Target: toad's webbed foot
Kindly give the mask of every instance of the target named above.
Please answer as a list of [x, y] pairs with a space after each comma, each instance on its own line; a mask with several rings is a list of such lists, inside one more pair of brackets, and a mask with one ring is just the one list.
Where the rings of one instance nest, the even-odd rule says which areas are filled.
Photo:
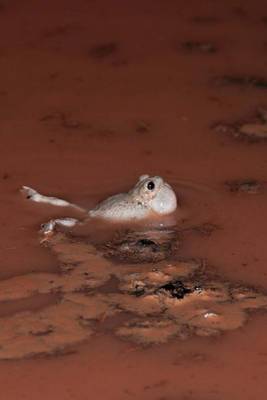
[[78, 223], [80, 222], [80, 221], [74, 218], [62, 218], [60, 219], [55, 219], [48, 221], [48, 222], [41, 225], [41, 233], [45, 236], [50, 235], [54, 230], [56, 226], [58, 226], [70, 228], [74, 226]]

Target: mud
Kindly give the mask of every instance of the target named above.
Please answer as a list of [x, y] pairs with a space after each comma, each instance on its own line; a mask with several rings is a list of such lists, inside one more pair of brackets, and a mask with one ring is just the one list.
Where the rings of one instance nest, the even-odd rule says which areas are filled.
[[182, 49], [188, 52], [197, 52], [210, 54], [215, 53], [218, 51], [217, 46], [213, 44], [208, 42], [188, 41], [183, 43], [182, 42], [181, 47]]
[[100, 60], [107, 58], [111, 56], [118, 51], [118, 47], [117, 43], [111, 42], [109, 43], [108, 43], [97, 45], [91, 48], [89, 52], [89, 55], [93, 58]]
[[[200, 262], [186, 260], [182, 261], [177, 258], [177, 250], [171, 252], [172, 262], [153, 260], [153, 264], [144, 264], [145, 259], [141, 256], [139, 261], [134, 257], [135, 264], [131, 265], [132, 253], [127, 257], [124, 249], [117, 249], [123, 253], [123, 261], [129, 264], [110, 263], [102, 253], [86, 241], [71, 237], [67, 233], [56, 232], [46, 237], [43, 243], [51, 249], [59, 262], [60, 274], [33, 274], [20, 276], [0, 282], [1, 301], [19, 300], [39, 294], [60, 295], [60, 300], [38, 311], [18, 312], [14, 315], [2, 318], [0, 332], [0, 359], [7, 360], [66, 353], [82, 342], [88, 341], [96, 330], [96, 321], [99, 332], [104, 321], [120, 313], [124, 313], [128, 316], [122, 325], [113, 322], [113, 334], [126, 340], [130, 340], [142, 345], [156, 345], [177, 337], [184, 340], [194, 335], [203, 336], [211, 336], [242, 327], [248, 318], [248, 311], [267, 309], [267, 296], [255, 289], [232, 284], [217, 278]], [[108, 286], [113, 277], [118, 284]], [[147, 238], [156, 234], [150, 231], [150, 235], [146, 232]], [[129, 243], [131, 244], [134, 234], [132, 232]], [[126, 234], [124, 244], [130, 238]], [[139, 240], [140, 232], [135, 239]]]
[[267, 113], [265, 108], [259, 108], [256, 113], [252, 116], [247, 118], [230, 124], [219, 123], [214, 125], [214, 129], [219, 133], [227, 134], [227, 135], [231, 136], [236, 139], [248, 141], [250, 143], [255, 143], [263, 141], [266, 141], [267, 137], [267, 121], [266, 119]]
[[55, 112], [44, 116], [40, 118], [40, 121], [50, 125], [53, 126], [53, 125], [61, 127], [67, 129], [75, 130], [76, 129], [90, 129], [91, 127], [90, 125], [86, 125], [81, 121], [73, 119], [70, 115], [67, 115], [63, 112]]
[[[26, 312], [28, 324], [18, 337], [28, 343], [15, 361], [15, 340], [6, 342], [6, 355], [14, 360], [0, 362], [1, 395], [6, 400], [45, 400], [49, 399], [82, 400], [92, 397], [110, 400], [133, 398], [149, 400], [199, 399], [212, 400], [238, 400], [265, 399], [267, 390], [266, 315], [264, 310], [240, 309], [241, 301], [237, 299], [239, 328], [204, 336], [173, 324], [174, 318], [169, 319], [140, 315], [122, 310], [109, 317], [97, 314], [95, 321], [85, 316], [77, 324], [74, 313], [94, 309], [81, 303], [92, 299], [92, 294], [113, 296], [113, 304], [120, 304], [124, 297], [123, 307], [133, 308], [151, 294], [147, 276], [139, 275], [136, 287], [113, 276], [100, 287], [91, 287], [82, 277], [63, 282], [73, 270], [68, 271], [49, 247], [41, 246], [37, 233], [41, 225], [51, 218], [78, 217], [70, 212], [29, 204], [17, 192], [22, 185], [34, 187], [41, 192], [64, 198], [89, 209], [110, 195], [128, 190], [141, 174], [161, 175], [175, 188], [183, 213], [178, 226], [178, 253], [180, 260], [209, 271], [208, 277], [226, 286], [228, 297], [235, 288], [251, 290], [258, 296], [264, 295], [267, 287], [266, 260], [266, 191], [254, 195], [245, 191], [230, 192], [224, 182], [252, 180], [261, 183], [266, 182], [266, 142], [245, 137], [235, 138], [230, 134], [217, 134], [210, 127], [219, 121], [224, 125], [256, 124], [258, 132], [264, 128], [256, 110], [266, 107], [266, 89], [261, 87], [266, 79], [266, 5], [264, 1], [232, 2], [190, 1], [184, 2], [149, 0], [144, 2], [106, 1], [18, 1], [0, 2], [0, 44], [1, 75], [0, 94], [1, 150], [0, 164], [1, 206], [0, 280], [9, 283], [3, 290], [4, 297], [15, 299], [1, 302], [1, 319], [8, 320], [11, 338], [14, 332], [12, 318]], [[190, 41], [214, 44], [219, 49], [216, 53], [188, 52], [176, 46]], [[115, 256], [96, 259], [101, 268], [94, 284], [104, 281], [105, 262], [113, 268], [118, 264], [125, 269], [128, 263], [119, 261]], [[173, 270], [159, 287], [170, 284], [172, 290], [183, 288], [192, 290], [188, 278], [180, 275], [170, 280]], [[207, 324], [218, 327], [216, 314], [220, 313], [232, 323], [227, 301], [223, 310], [208, 307]], [[118, 45], [114, 52], [100, 58], [89, 54], [94, 48], [111, 43]], [[113, 240], [104, 230], [96, 234], [97, 227], [94, 223], [85, 235], [88, 243], [95, 243], [94, 238]], [[162, 296], [164, 300], [185, 306], [197, 293], [186, 293], [183, 299], [171, 298], [168, 290]], [[162, 332], [165, 343], [140, 345], [140, 338], [151, 337], [149, 329], [160, 342]], [[216, 83], [215, 77], [239, 77], [238, 83]], [[36, 323], [30, 335], [31, 317], [43, 316], [43, 323]], [[172, 264], [169, 255], [156, 264]], [[50, 348], [49, 355], [40, 353], [40, 346]], [[67, 291], [66, 286], [82, 288], [75, 292]], [[150, 273], [154, 263], [143, 263]], [[140, 273], [135, 262], [131, 273]], [[62, 316], [62, 332], [59, 324], [59, 309]], [[58, 281], [54, 287], [47, 279]], [[31, 345], [38, 356], [32, 357]], [[40, 287], [41, 294], [33, 288]]]
[[253, 87], [259, 89], [267, 89], [267, 78], [259, 76], [255, 76], [245, 75], [246, 76], [238, 75], [226, 75], [224, 76], [215, 78], [215, 83], [220, 86], [220, 85], [225, 86], [235, 86], [243, 88], [249, 88]]
[[111, 240], [103, 243], [97, 247], [102, 250], [105, 257], [110, 258], [115, 262], [138, 263], [153, 263], [172, 258], [173, 254], [177, 253], [179, 246], [179, 236], [177, 231], [173, 229], [149, 229], [151, 230], [131, 231], [124, 231], [116, 233]]
[[225, 185], [228, 190], [233, 193], [239, 193], [258, 194], [262, 194], [265, 190], [266, 192], [266, 182], [263, 182], [251, 179], [245, 179], [243, 180], [237, 180], [229, 181], [225, 182]]

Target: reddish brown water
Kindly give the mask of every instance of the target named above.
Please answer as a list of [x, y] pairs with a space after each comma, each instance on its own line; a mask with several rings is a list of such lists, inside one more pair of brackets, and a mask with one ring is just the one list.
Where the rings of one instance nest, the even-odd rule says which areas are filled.
[[[267, 8], [263, 1], [248, 1], [243, 7], [239, 1], [220, 2], [191, 0], [186, 2], [164, 1], [127, 2], [123, 1], [13, 1], [0, 3], [0, 54], [2, 79], [0, 89], [1, 144], [1, 262], [0, 277], [5, 278], [33, 271], [57, 271], [57, 263], [50, 253], [40, 246], [37, 233], [39, 225], [53, 216], [64, 214], [24, 202], [17, 191], [22, 184], [32, 186], [45, 193], [54, 194], [88, 207], [109, 194], [129, 189], [139, 175], [146, 173], [161, 175], [172, 184], [180, 197], [190, 223], [210, 222], [221, 227], [209, 237], [191, 235], [186, 238], [181, 249], [182, 256], [203, 257], [223, 275], [230, 279], [267, 288], [266, 247], [267, 195], [229, 194], [222, 183], [226, 180], [248, 178], [266, 180], [266, 143], [247, 144], [216, 133], [210, 127], [217, 121], [234, 120], [249, 114], [261, 105], [266, 105], [266, 90], [262, 88], [215, 85], [214, 78], [225, 75], [253, 75], [267, 78], [266, 25]], [[152, 349], [141, 349], [102, 333], [70, 355], [15, 362], [0, 362], [1, 393], [5, 400], [32, 399], [89, 399], [122, 400], [132, 398], [151, 400], [221, 400], [265, 398], [267, 363], [266, 337], [267, 315], [252, 316], [247, 326], [214, 339], [194, 338], [184, 342], [176, 341]], [[179, 45], [187, 41], [213, 42], [219, 50], [215, 53], [187, 52]], [[34, 307], [27, 301], [16, 306], [7, 304], [11, 313]], [[36, 300], [35, 310], [51, 300], [45, 298]]]

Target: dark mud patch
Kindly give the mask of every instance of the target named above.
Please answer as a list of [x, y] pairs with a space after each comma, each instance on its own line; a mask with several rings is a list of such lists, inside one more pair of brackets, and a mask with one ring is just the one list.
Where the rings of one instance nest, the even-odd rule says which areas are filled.
[[260, 194], [266, 191], [266, 182], [250, 179], [245, 179], [243, 180], [235, 180], [227, 181], [226, 180], [225, 185], [228, 191], [232, 193], [239, 193], [256, 194]]
[[192, 226], [190, 226], [186, 228], [180, 230], [179, 233], [184, 236], [184, 234], [189, 233], [196, 233], [205, 236], [211, 236], [213, 232], [217, 231], [217, 230], [221, 229], [221, 227], [215, 224], [206, 222], [200, 225]]
[[105, 43], [99, 44], [92, 47], [89, 51], [89, 57], [95, 60], [100, 61], [105, 60], [110, 58], [118, 53], [119, 47], [117, 43], [115, 42], [107, 42]]
[[219, 122], [213, 125], [212, 129], [213, 128], [217, 133], [226, 135], [238, 140], [245, 141], [249, 143], [266, 142], [267, 138], [267, 112], [266, 108], [259, 108], [255, 113], [250, 116], [244, 118], [230, 123]]
[[195, 53], [212, 54], [216, 53], [218, 50], [217, 46], [214, 44], [210, 42], [192, 41], [186, 41], [181, 43], [180, 48], [187, 53]]
[[259, 76], [249, 75], [225, 75], [218, 77], [214, 78], [213, 82], [218, 86], [226, 86], [235, 87], [246, 88], [267, 89], [267, 78]]
[[196, 16], [192, 18], [191, 21], [197, 24], [210, 25], [211, 23], [211, 25], [220, 23], [222, 20], [221, 18], [213, 16]]
[[173, 360], [173, 365], [180, 366], [180, 365], [184, 365], [188, 363], [192, 362], [195, 364], [201, 364], [206, 363], [210, 361], [211, 357], [205, 353], [197, 352], [186, 352], [180, 351], [176, 356], [174, 362]]
[[178, 280], [178, 281], [169, 282], [158, 289], [157, 293], [164, 292], [165, 292], [170, 295], [170, 297], [178, 299], [182, 299], [187, 295], [190, 293], [192, 293], [192, 289], [185, 286], [183, 282]]
[[45, 30], [43, 33], [43, 37], [46, 38], [53, 38], [61, 36], [64, 36], [74, 30], [74, 26], [69, 24], [62, 24], [64, 25], [59, 25], [55, 27], [48, 30]]
[[233, 15], [234, 15], [240, 18], [248, 17], [247, 16], [247, 11], [241, 6], [236, 6], [232, 8]]
[[[0, 359], [17, 359], [41, 356], [56, 356], [73, 350], [81, 343], [90, 339], [95, 332], [107, 330], [122, 339], [135, 342], [143, 346], [164, 343], [173, 338], [186, 339], [194, 335], [203, 336], [213, 336], [242, 326], [254, 310], [265, 310], [267, 306], [267, 296], [259, 290], [234, 284], [214, 275], [201, 261], [177, 259], [156, 261], [152, 263], [115, 263], [105, 257], [103, 252], [91, 245], [85, 240], [75, 239], [61, 232], [55, 232], [43, 242], [58, 259], [60, 274], [34, 273], [15, 277], [0, 282], [0, 300], [4, 302], [12, 300], [29, 299], [34, 295], [55, 294], [60, 295], [60, 301], [54, 304], [48, 304], [40, 310], [24, 310], [1, 318], [0, 331]], [[141, 246], [153, 246], [155, 239], [141, 237], [142, 242]]]
[[106, 258], [109, 258], [115, 262], [136, 263], [153, 263], [172, 258], [174, 254], [176, 254], [179, 247], [179, 240], [177, 232], [174, 230], [158, 229], [160, 230], [153, 230], [137, 232], [132, 232], [134, 231], [116, 233], [113, 239], [97, 247], [101, 250]]
[[10, 179], [10, 175], [7, 173], [3, 173], [2, 175], [2, 179], [5, 180], [6, 180]]
[[139, 121], [136, 123], [135, 130], [136, 132], [142, 134], [149, 133], [151, 131], [151, 127], [152, 128], [150, 123], [146, 121]]
[[70, 130], [79, 130], [90, 129], [92, 125], [83, 122], [77, 119], [72, 118], [72, 116], [64, 112], [52, 112], [54, 113], [47, 114], [40, 118], [40, 121], [49, 125], [57, 125], [65, 129]]
[[[59, 130], [70, 136], [74, 134], [78, 133], [84, 137], [82, 138], [99, 139], [101, 136], [101, 140], [108, 141], [115, 137], [122, 136], [122, 132], [118, 132], [118, 131], [112, 128], [99, 126], [95, 126], [82, 117], [73, 116], [71, 112], [59, 111], [55, 111], [44, 115], [38, 120], [47, 127], [47, 129], [54, 133], [55, 129]], [[50, 140], [50, 144], [54, 142]]]

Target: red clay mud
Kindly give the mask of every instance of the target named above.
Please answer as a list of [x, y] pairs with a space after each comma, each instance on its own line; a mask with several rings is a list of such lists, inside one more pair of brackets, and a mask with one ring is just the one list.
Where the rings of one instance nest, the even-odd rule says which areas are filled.
[[243, 140], [252, 143], [256, 143], [266, 141], [267, 137], [267, 112], [265, 108], [259, 108], [255, 114], [255, 115], [234, 123], [230, 124], [219, 123], [214, 126], [215, 131], [231, 136], [236, 139]]
[[[22, 185], [32, 186], [42, 192], [61, 197], [87, 208], [91, 208], [109, 195], [127, 190], [144, 173], [163, 176], [176, 190], [185, 213], [179, 229], [209, 224], [220, 227], [208, 236], [188, 232], [180, 243], [179, 255], [185, 259], [202, 259], [228, 282], [235, 282], [242, 287], [258, 287], [263, 294], [267, 288], [266, 207], [266, 194], [250, 195], [243, 192], [236, 196], [226, 190], [222, 182], [251, 179], [266, 183], [266, 144], [264, 140], [248, 145], [227, 135], [216, 134], [210, 128], [217, 120], [227, 124], [242, 118], [242, 122], [255, 123], [249, 118], [260, 105], [266, 105], [266, 90], [252, 85], [214, 85], [214, 77], [233, 76], [266, 78], [266, 22], [266, 3], [259, 0], [244, 3], [199, 1], [176, 2], [148, 1], [144, 2], [106, 1], [53, 1], [30, 0], [0, 3], [0, 44], [1, 75], [0, 94], [1, 146], [0, 168], [1, 186], [1, 264], [0, 275], [2, 283], [12, 278], [42, 274], [61, 276], [58, 261], [48, 248], [40, 246], [37, 232], [41, 224], [55, 217], [75, 216], [60, 210], [24, 203], [18, 191]], [[246, 314], [247, 324], [221, 335], [204, 337], [193, 336], [183, 341], [174, 337], [165, 344], [144, 348], [114, 335], [114, 326], [126, 324], [125, 316], [122, 312], [108, 320], [96, 322], [93, 331], [88, 320], [88, 342], [68, 348], [68, 354], [16, 361], [0, 361], [0, 380], [2, 397], [6, 400], [88, 399], [123, 400], [133, 397], [143, 400], [173, 400], [178, 398], [192, 400], [238, 400], [265, 399], [267, 388], [266, 313]], [[16, 313], [40, 314], [54, 305], [59, 308], [60, 297], [49, 294], [35, 309], [36, 296], [16, 301], [3, 317], [11, 320]], [[174, 45], [194, 40], [216, 44], [218, 51], [212, 54], [178, 52]], [[116, 51], [100, 60], [90, 56], [91, 49], [108, 43], [119, 44]], [[33, 331], [35, 340], [56, 340], [46, 323]], [[163, 330], [174, 336], [170, 322], [155, 320], [156, 334]], [[146, 320], [137, 316], [139, 331], [148, 332]], [[62, 117], [41, 121], [47, 115], [64, 115], [65, 123]], [[124, 334], [129, 335], [128, 325], [124, 325]], [[97, 228], [92, 226], [90, 239]], [[17, 298], [14, 289], [8, 293]]]
[[[177, 337], [183, 340], [195, 335], [208, 337], [242, 327], [248, 318], [248, 311], [267, 309], [267, 296], [256, 290], [228, 283], [212, 276], [209, 271], [200, 262], [175, 259], [178, 251], [174, 249], [169, 260], [160, 261], [153, 260], [153, 264], [144, 264], [143, 258], [134, 264], [126, 264], [124, 251], [124, 264], [108, 262], [103, 254], [86, 241], [79, 240], [59, 232], [53, 232], [44, 240], [56, 256], [59, 263], [60, 274], [33, 273], [19, 276], [0, 282], [1, 301], [17, 300], [31, 297], [38, 294], [61, 295], [56, 304], [49, 304], [40, 310], [19, 312], [1, 319], [0, 336], [0, 359], [5, 360], [29, 358], [44, 355], [56, 355], [68, 352], [69, 348], [74, 349], [81, 343], [87, 342], [96, 330], [101, 331], [101, 323], [119, 313], [125, 313], [128, 317], [122, 324], [113, 322], [113, 334], [125, 339], [142, 345], [166, 343], [171, 339]], [[125, 236], [125, 244], [128, 240], [131, 247], [134, 234]], [[109, 285], [111, 278], [116, 279], [117, 285]], [[140, 232], [136, 237], [140, 241]], [[133, 259], [130, 255], [129, 262]]]

